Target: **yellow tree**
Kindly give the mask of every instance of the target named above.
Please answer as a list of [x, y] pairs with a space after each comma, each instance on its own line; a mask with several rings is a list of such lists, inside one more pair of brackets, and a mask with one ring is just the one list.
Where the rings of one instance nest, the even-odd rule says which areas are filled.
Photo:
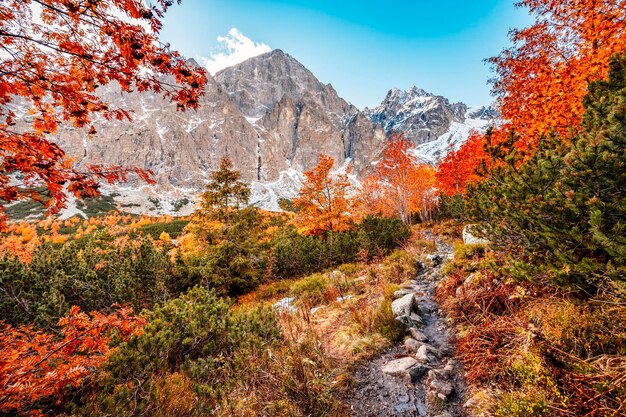
[[356, 209], [354, 199], [349, 196], [350, 184], [347, 173], [332, 175], [331, 171], [334, 164], [334, 158], [320, 153], [319, 164], [311, 170], [304, 173], [306, 178], [300, 190], [299, 196], [294, 199], [294, 207], [298, 212], [294, 221], [300, 233], [311, 235], [319, 235], [327, 232], [339, 232], [348, 230], [353, 226]]

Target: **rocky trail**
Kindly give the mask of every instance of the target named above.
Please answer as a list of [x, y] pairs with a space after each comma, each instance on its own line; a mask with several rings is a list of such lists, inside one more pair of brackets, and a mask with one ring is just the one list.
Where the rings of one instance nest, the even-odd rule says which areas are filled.
[[443, 278], [442, 269], [446, 260], [452, 258], [452, 246], [437, 239], [437, 250], [428, 257], [415, 279], [405, 283], [394, 295], [395, 300], [392, 304], [393, 315], [406, 326], [408, 336], [404, 342], [361, 366], [354, 374], [354, 387], [349, 403], [355, 416], [364, 417], [396, 416], [401, 417], [423, 416], [430, 417], [455, 417], [464, 416], [462, 401], [465, 386], [461, 364], [454, 357], [454, 347], [451, 342], [451, 332], [433, 297], [437, 282]]

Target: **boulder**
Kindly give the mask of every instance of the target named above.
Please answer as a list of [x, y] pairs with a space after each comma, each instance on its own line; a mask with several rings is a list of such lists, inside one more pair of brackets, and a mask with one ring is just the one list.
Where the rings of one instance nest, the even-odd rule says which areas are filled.
[[410, 369], [416, 365], [417, 365], [417, 360], [412, 357], [403, 357], [398, 359], [392, 360], [388, 362], [381, 368], [382, 372], [388, 375], [399, 378], [403, 380], [408, 383], [411, 379]]
[[440, 397], [442, 396], [447, 398], [453, 393], [454, 389], [452, 385], [448, 382], [440, 380], [432, 380], [429, 385], [432, 390]]
[[489, 240], [478, 237], [473, 233], [473, 228], [477, 225], [466, 225], [463, 230], [462, 235], [464, 244], [468, 245], [471, 244], [486, 244], [490, 243]]
[[438, 351], [430, 345], [424, 344], [416, 351], [415, 358], [419, 361], [425, 363], [432, 362], [436, 360], [439, 355]]
[[409, 316], [415, 307], [415, 296], [411, 293], [405, 295], [402, 297], [393, 301], [391, 305], [391, 308], [394, 316], [397, 318], [401, 316]]
[[425, 375], [429, 368], [425, 365], [419, 363], [408, 369], [408, 371], [410, 379], [410, 382], [415, 383], [421, 378]]
[[413, 352], [417, 352], [422, 343], [412, 338], [405, 339], [404, 346], [408, 351]]

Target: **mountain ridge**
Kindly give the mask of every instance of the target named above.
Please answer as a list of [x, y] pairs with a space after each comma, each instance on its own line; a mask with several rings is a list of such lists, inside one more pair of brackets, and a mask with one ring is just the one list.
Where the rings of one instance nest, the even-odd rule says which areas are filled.
[[[133, 122], [109, 121], [97, 118], [94, 124], [100, 135], [93, 141], [86, 140], [84, 131], [67, 126], [61, 129], [55, 139], [80, 164], [109, 164], [138, 167], [155, 171], [156, 186], [150, 187], [135, 181], [115, 188], [116, 201], [131, 212], [167, 213], [182, 200], [190, 201], [179, 213], [193, 210], [193, 195], [202, 189], [211, 171], [216, 169], [222, 157], [229, 156], [255, 191], [254, 199], [264, 208], [278, 210], [278, 198], [292, 198], [302, 173], [316, 165], [319, 153], [328, 154], [336, 160], [336, 169], [353, 164], [355, 178], [369, 173], [392, 130], [401, 130], [418, 146], [417, 153], [423, 160], [434, 163], [445, 154], [446, 149], [458, 147], [473, 128], [481, 129], [491, 122], [493, 114], [488, 108], [470, 109], [463, 103], [451, 103], [445, 98], [416, 87], [407, 90], [391, 89], [378, 107], [362, 110], [340, 97], [332, 85], [323, 83], [295, 58], [281, 50], [273, 50], [207, 76], [206, 90], [197, 111], [177, 112], [174, 104], [153, 93], [121, 93], [115, 83], [102, 87], [97, 91], [109, 104], [132, 110]], [[189, 60], [190, 65], [199, 65], [194, 60]]]

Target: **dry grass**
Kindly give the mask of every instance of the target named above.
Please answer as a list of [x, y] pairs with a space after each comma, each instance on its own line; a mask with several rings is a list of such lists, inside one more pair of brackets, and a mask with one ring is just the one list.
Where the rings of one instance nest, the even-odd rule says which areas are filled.
[[543, 286], [517, 282], [505, 276], [504, 269], [492, 269], [487, 266], [501, 263], [496, 254], [488, 253], [473, 247], [457, 244], [455, 264], [447, 269], [448, 275], [437, 290], [437, 297], [444, 310], [454, 321], [459, 329], [458, 352], [465, 365], [467, 379], [475, 396], [474, 412], [478, 415], [503, 417], [542, 416], [586, 416], [593, 417], [626, 415], [626, 306], [622, 301], [606, 296], [600, 300], [579, 300]]
[[[341, 265], [336, 271], [311, 275], [302, 279], [276, 282], [264, 285], [238, 300], [240, 306], [253, 306], [260, 303], [271, 304], [285, 297], [292, 297], [297, 310], [295, 314], [286, 312], [281, 315], [281, 323], [284, 330], [292, 339], [314, 339], [327, 361], [338, 365], [333, 368], [333, 386], [339, 388], [348, 385], [350, 371], [360, 362], [387, 348], [403, 334], [400, 324], [394, 319], [390, 306], [397, 284], [414, 277], [416, 270], [416, 257], [431, 250], [433, 243], [422, 239], [416, 233], [414, 241], [402, 250], [398, 250], [378, 263]], [[295, 415], [291, 409], [273, 409], [274, 415]], [[270, 401], [276, 406], [285, 402]]]

